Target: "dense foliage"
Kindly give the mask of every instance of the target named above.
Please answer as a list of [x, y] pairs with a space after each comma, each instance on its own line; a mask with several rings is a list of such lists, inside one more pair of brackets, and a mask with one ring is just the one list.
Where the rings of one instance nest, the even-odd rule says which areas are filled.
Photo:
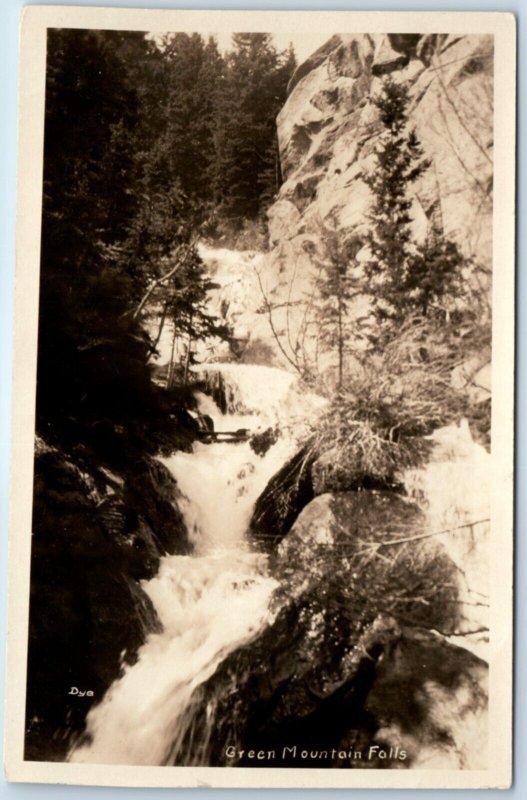
[[383, 82], [382, 89], [373, 101], [378, 110], [383, 129], [377, 146], [375, 167], [365, 180], [373, 194], [373, 203], [370, 216], [371, 228], [367, 240], [371, 255], [365, 269], [378, 329], [376, 338], [385, 333], [389, 336], [409, 315], [438, 316], [444, 322], [449, 303], [459, 290], [460, 271], [463, 264], [463, 257], [455, 243], [447, 239], [432, 220], [424, 243], [417, 241], [413, 230], [414, 216], [410, 191], [412, 185], [430, 166], [414, 130], [409, 127], [408, 115], [409, 95], [407, 86], [388, 78]]
[[285, 100], [287, 84], [295, 67], [295, 58], [292, 49], [279, 54], [273, 46], [271, 35], [263, 33], [241, 33], [233, 35], [232, 49], [224, 55], [220, 54], [215, 40], [211, 37], [207, 42], [198, 34], [168, 34], [159, 42], [164, 92], [157, 110], [158, 137], [155, 149], [156, 176], [161, 185], [179, 184], [188, 198], [195, 202], [199, 220], [208, 231], [238, 229], [247, 220], [256, 219], [270, 202], [281, 183], [276, 137], [275, 119]]
[[272, 45], [271, 35], [263, 33], [240, 33], [233, 36], [233, 51], [226, 56], [224, 74], [215, 98], [214, 155], [213, 183], [216, 203], [220, 214], [239, 223], [245, 218], [256, 218], [274, 196], [281, 184], [281, 177], [276, 136], [276, 117], [285, 100], [287, 84], [295, 67], [295, 60], [292, 49], [279, 55]]
[[[426, 437], [437, 428], [457, 420], [466, 410], [463, 395], [452, 386], [451, 376], [455, 355], [446, 333], [426, 322], [410, 318], [379, 353], [366, 352], [360, 359], [353, 379], [331, 401], [314, 428], [310, 449], [314, 458], [319, 456], [315, 466], [316, 480], [320, 490], [348, 490], [369, 484], [391, 486], [401, 483], [405, 469], [422, 464], [428, 455], [431, 444]], [[426, 342], [426, 358], [423, 357], [423, 342]]]
[[[147, 279], [142, 256], [138, 252], [129, 263], [125, 254], [142, 211], [140, 195], [135, 189], [141, 169], [131, 132], [140, 124], [139, 99], [129, 80], [121, 50], [125, 39], [118, 33], [53, 30], [49, 32], [44, 161], [44, 187], [41, 262], [37, 418], [43, 432], [72, 417], [97, 417], [103, 410], [112, 417], [138, 413], [136, 406], [149, 400], [149, 381], [144, 359], [146, 344], [139, 324], [127, 314], [138, 297]], [[128, 38], [127, 45], [146, 60], [149, 48], [140, 34]]]
[[[143, 300], [156, 284], [163, 287], [164, 314], [172, 320], [178, 335], [194, 338], [228, 334], [206, 311], [204, 302], [210, 283], [193, 244], [196, 232], [217, 205], [234, 226], [243, 218], [257, 216], [276, 188], [276, 176], [270, 177], [270, 164], [276, 161], [274, 117], [284, 98], [287, 81], [294, 63], [293, 54], [276, 54], [268, 35], [246, 34], [235, 37], [233, 52], [222, 57], [213, 38], [206, 42], [197, 34], [172, 34], [157, 42], [142, 33], [52, 29], [48, 37], [39, 339], [37, 416], [39, 431], [48, 435], [66, 423], [90, 425], [106, 420], [111, 424], [142, 426], [150, 419], [158, 401], [150, 376], [147, 358], [155, 346], [143, 328]], [[151, 301], [160, 302], [159, 291]]]

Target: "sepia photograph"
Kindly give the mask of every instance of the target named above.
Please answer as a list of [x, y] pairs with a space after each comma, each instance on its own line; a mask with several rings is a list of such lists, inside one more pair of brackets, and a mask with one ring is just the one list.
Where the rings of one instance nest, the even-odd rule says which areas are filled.
[[[427, 774], [414, 785], [441, 786], [452, 774], [484, 775], [493, 762], [492, 737], [509, 738], [489, 717], [489, 669], [500, 641], [501, 665], [509, 671], [510, 584], [495, 594], [497, 552], [510, 583], [512, 491], [506, 477], [512, 468], [513, 341], [496, 343], [496, 294], [501, 314], [513, 321], [513, 261], [496, 266], [496, 204], [510, 210], [514, 187], [505, 181], [493, 145], [513, 132], [513, 121], [496, 115], [497, 38], [489, 24], [442, 25], [431, 13], [421, 29], [400, 13], [394, 25], [344, 26], [325, 13], [325, 25], [292, 24], [252, 25], [217, 23], [218, 12], [179, 27], [173, 11], [170, 27], [123, 25], [46, 24], [41, 90], [42, 168], [38, 186], [38, 329], [35, 321], [34, 416], [26, 434], [32, 443], [30, 530], [16, 529], [27, 548], [25, 651], [19, 658], [23, 763], [92, 767], [230, 768], [222, 785], [287, 785], [329, 785], [324, 775], [370, 773], [370, 786], [388, 785], [387, 774]], [[492, 625], [498, 611], [508, 616], [502, 640]], [[510, 716], [509, 673], [501, 703]], [[495, 491], [506, 508], [500, 523]]]

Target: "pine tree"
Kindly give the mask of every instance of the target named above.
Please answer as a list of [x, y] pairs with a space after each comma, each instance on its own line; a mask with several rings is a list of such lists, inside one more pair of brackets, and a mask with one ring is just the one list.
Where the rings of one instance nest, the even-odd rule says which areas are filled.
[[456, 244], [444, 238], [441, 231], [434, 226], [423, 245], [415, 241], [412, 230], [412, 202], [409, 188], [430, 166], [414, 130], [409, 127], [408, 115], [409, 95], [407, 86], [389, 78], [384, 81], [381, 92], [373, 101], [377, 107], [384, 130], [377, 145], [375, 169], [365, 179], [375, 199], [370, 213], [371, 229], [367, 240], [372, 256], [365, 266], [365, 272], [378, 326], [389, 336], [408, 315], [429, 316], [447, 295], [455, 293], [463, 258]]
[[170, 313], [176, 332], [182, 336], [188, 335], [194, 340], [203, 340], [209, 337], [215, 337], [226, 338], [227, 330], [207, 308], [207, 292], [214, 287], [205, 266], [196, 249], [192, 247], [180, 270], [176, 273], [172, 282], [172, 299], [170, 305]]
[[[164, 294], [167, 316], [171, 320], [174, 340], [178, 339], [185, 343], [186, 353], [183, 377], [185, 384], [188, 379], [188, 369], [193, 360], [192, 349], [195, 342], [204, 342], [211, 339], [229, 340], [230, 331], [207, 307], [208, 291], [216, 286], [211, 280], [203, 262], [194, 246], [190, 247]], [[170, 367], [173, 373], [173, 363]]]
[[233, 50], [227, 54], [225, 75], [217, 87], [214, 126], [215, 160], [214, 183], [215, 200], [224, 216], [235, 223], [245, 218], [256, 218], [276, 191], [281, 178], [277, 169], [276, 116], [285, 99], [286, 87], [295, 62], [291, 51], [279, 55], [273, 46], [271, 35], [263, 33], [240, 33], [233, 35]]
[[[121, 50], [126, 35], [115, 32], [72, 30], [49, 30], [44, 155], [44, 192], [42, 225], [37, 414], [39, 426], [48, 425], [51, 419], [65, 420], [104, 406], [104, 413], [114, 412], [120, 400], [119, 374], [125, 400], [120, 404], [123, 415], [134, 396], [148, 395], [148, 374], [144, 367], [144, 345], [139, 328], [126, 317], [134, 284], [126, 262], [118, 256], [142, 201], [135, 191], [136, 167], [133, 138], [128, 134], [139, 122], [138, 94], [131, 88]], [[129, 42], [137, 51], [146, 52], [143, 34], [130, 34]], [[104, 390], [113, 382], [114, 392]]]
[[78, 420], [86, 416], [113, 419], [135, 418], [145, 412], [152, 396], [148, 361], [149, 340], [134, 310], [154, 277], [158, 277], [177, 246], [189, 241], [194, 220], [194, 205], [183, 190], [179, 179], [164, 168], [171, 165], [158, 142], [166, 120], [160, 85], [166, 95], [166, 84], [159, 80], [165, 69], [161, 53], [143, 33], [71, 30], [49, 31], [46, 103], [37, 412], [40, 426], [49, 425], [51, 419]]
[[353, 335], [353, 330], [349, 312], [352, 301], [360, 294], [360, 289], [355, 271], [356, 263], [356, 256], [362, 245], [359, 239], [355, 238], [346, 241], [334, 222], [333, 224], [324, 226], [320, 236], [325, 249], [324, 257], [319, 261], [320, 272], [317, 284], [318, 296], [316, 303], [316, 311], [320, 340], [324, 352], [336, 353], [337, 369], [337, 390], [341, 389], [343, 385], [346, 361]]
[[209, 38], [207, 44], [199, 34], [177, 33], [169, 37], [164, 46], [163, 57], [166, 64], [166, 123], [159, 140], [159, 146], [166, 164], [165, 184], [177, 180], [185, 194], [190, 198], [204, 202], [210, 200], [210, 170], [214, 155], [212, 129], [216, 86], [223, 74], [223, 62], [214, 39]]

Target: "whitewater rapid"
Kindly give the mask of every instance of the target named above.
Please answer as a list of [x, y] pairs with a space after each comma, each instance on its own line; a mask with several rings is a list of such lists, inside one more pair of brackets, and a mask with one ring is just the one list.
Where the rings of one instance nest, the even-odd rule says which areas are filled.
[[[191, 698], [195, 689], [212, 675], [219, 664], [231, 651], [252, 639], [274, 617], [269, 603], [277, 584], [267, 573], [266, 556], [251, 550], [245, 536], [255, 501], [273, 475], [294, 452], [295, 442], [284, 435], [262, 456], [254, 454], [248, 441], [237, 443], [194, 444], [192, 453], [179, 452], [162, 460], [175, 477], [181, 494], [180, 503], [194, 548], [193, 555], [163, 557], [157, 576], [141, 585], [153, 603], [163, 629], [158, 633], [151, 633], [139, 651], [136, 663], [125, 667], [123, 676], [112, 685], [101, 702], [88, 713], [86, 728], [87, 739], [70, 753], [70, 762], [133, 765], [161, 765], [171, 763], [188, 763], [184, 740], [192, 723]], [[224, 416], [208, 395], [197, 394], [200, 412], [214, 418], [215, 430], [263, 429], [276, 421], [277, 410], [287, 408], [287, 398], [292, 389], [293, 375], [273, 368], [224, 365], [223, 378], [232, 388], [233, 405]]]
[[[274, 619], [279, 610], [273, 599], [278, 584], [268, 573], [266, 556], [252, 550], [246, 534], [255, 501], [271, 478], [299, 446], [293, 434], [295, 414], [312, 418], [321, 406], [298, 392], [291, 374], [266, 367], [215, 364], [202, 369], [201, 380], [213, 384], [219, 374], [229, 398], [229, 410], [223, 415], [208, 394], [196, 393], [200, 413], [214, 418], [215, 431], [264, 430], [282, 420], [282, 434], [263, 456], [253, 452], [248, 441], [232, 443], [195, 444], [191, 453], [178, 452], [162, 460], [176, 479], [180, 495], [178, 499], [194, 547], [192, 555], [163, 557], [157, 576], [141, 585], [153, 604], [162, 628], [148, 636], [133, 665], [128, 665], [103, 698], [88, 714], [85, 734], [69, 756], [70, 762], [123, 765], [206, 765], [209, 745], [216, 722], [212, 714], [196, 728], [195, 690], [209, 679], [227, 655], [255, 638]], [[488, 452], [474, 443], [466, 426], [445, 428], [434, 433], [435, 455], [425, 467], [407, 473], [405, 480], [408, 493], [426, 510], [428, 531], [454, 530], [442, 539], [442, 545], [459, 569], [461, 631], [485, 630], [488, 607], [486, 540], [488, 533], [488, 494], [475, 490], [488, 480]], [[484, 657], [489, 638], [483, 633], [453, 641]], [[442, 748], [423, 749], [427, 766], [447, 767]], [[456, 726], [458, 740], [482, 724], [479, 717]], [[476, 521], [474, 530], [464, 525]], [[449, 757], [456, 758], [455, 747]]]

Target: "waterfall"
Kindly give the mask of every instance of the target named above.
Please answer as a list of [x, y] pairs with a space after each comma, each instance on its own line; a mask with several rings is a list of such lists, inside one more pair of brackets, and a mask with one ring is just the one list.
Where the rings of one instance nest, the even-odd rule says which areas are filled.
[[[208, 365], [192, 368], [202, 382], [207, 392], [213, 395], [220, 394], [224, 401], [226, 412], [233, 414], [259, 413], [268, 418], [291, 397], [290, 391], [296, 376], [279, 368], [253, 365], [213, 363]], [[295, 400], [299, 400], [297, 395], [293, 394]]]
[[[229, 397], [228, 412], [223, 414], [208, 394], [196, 392], [199, 412], [213, 418], [215, 431], [264, 430], [280, 421], [281, 434], [262, 457], [251, 449], [249, 441], [195, 443], [192, 453], [178, 452], [162, 460], [175, 477], [181, 494], [178, 500], [194, 546], [192, 555], [163, 557], [156, 577], [142, 584], [157, 613], [162, 630], [150, 634], [138, 652], [136, 663], [127, 665], [100, 702], [88, 713], [85, 733], [69, 755], [70, 762], [123, 765], [206, 765], [217, 724], [213, 701], [204, 706], [199, 690], [231, 652], [254, 640], [277, 617], [277, 581], [268, 574], [266, 555], [253, 551], [245, 536], [255, 502], [271, 478], [299, 448], [293, 431], [300, 430], [298, 419], [312, 420], [323, 402], [299, 391], [292, 375], [267, 367], [217, 364], [200, 368], [201, 383], [209, 391], [220, 377], [225, 395]], [[466, 630], [485, 624], [486, 559], [477, 558], [486, 531], [480, 524], [474, 536], [467, 537], [464, 522], [483, 521], [489, 516], [484, 497], [474, 490], [474, 474], [479, 475], [481, 486], [488, 475], [488, 454], [472, 441], [468, 428], [452, 426], [434, 433], [434, 458], [424, 467], [406, 472], [406, 491], [426, 508], [430, 530], [435, 531], [463, 526], [458, 535], [448, 537], [444, 547], [468, 582], [460, 593]], [[427, 759], [444, 757], [443, 746], [433, 744], [422, 749]], [[472, 722], [450, 725], [461, 743]], [[479, 652], [486, 645], [484, 638], [469, 642], [453, 642]]]
[[[248, 442], [195, 444], [192, 453], [179, 452], [163, 460], [176, 479], [183, 496], [180, 504], [195, 548], [192, 556], [167, 556], [162, 559], [158, 575], [141, 585], [152, 601], [162, 625], [162, 632], [150, 634], [138, 653], [137, 662], [125, 667], [123, 675], [111, 686], [100, 703], [88, 712], [85, 741], [70, 753], [70, 762], [141, 765], [171, 764], [185, 735], [192, 692], [212, 675], [219, 664], [231, 651], [252, 639], [273, 617], [269, 601], [277, 584], [267, 573], [265, 555], [251, 551], [245, 535], [255, 500], [270, 479], [294, 451], [294, 439], [283, 435], [263, 456], [255, 455]], [[285, 411], [294, 376], [264, 367], [225, 365], [214, 365], [209, 372], [220, 373], [238, 400], [224, 416], [207, 395], [197, 394], [200, 411], [213, 417], [216, 430], [256, 429], [271, 424], [279, 407]]]

